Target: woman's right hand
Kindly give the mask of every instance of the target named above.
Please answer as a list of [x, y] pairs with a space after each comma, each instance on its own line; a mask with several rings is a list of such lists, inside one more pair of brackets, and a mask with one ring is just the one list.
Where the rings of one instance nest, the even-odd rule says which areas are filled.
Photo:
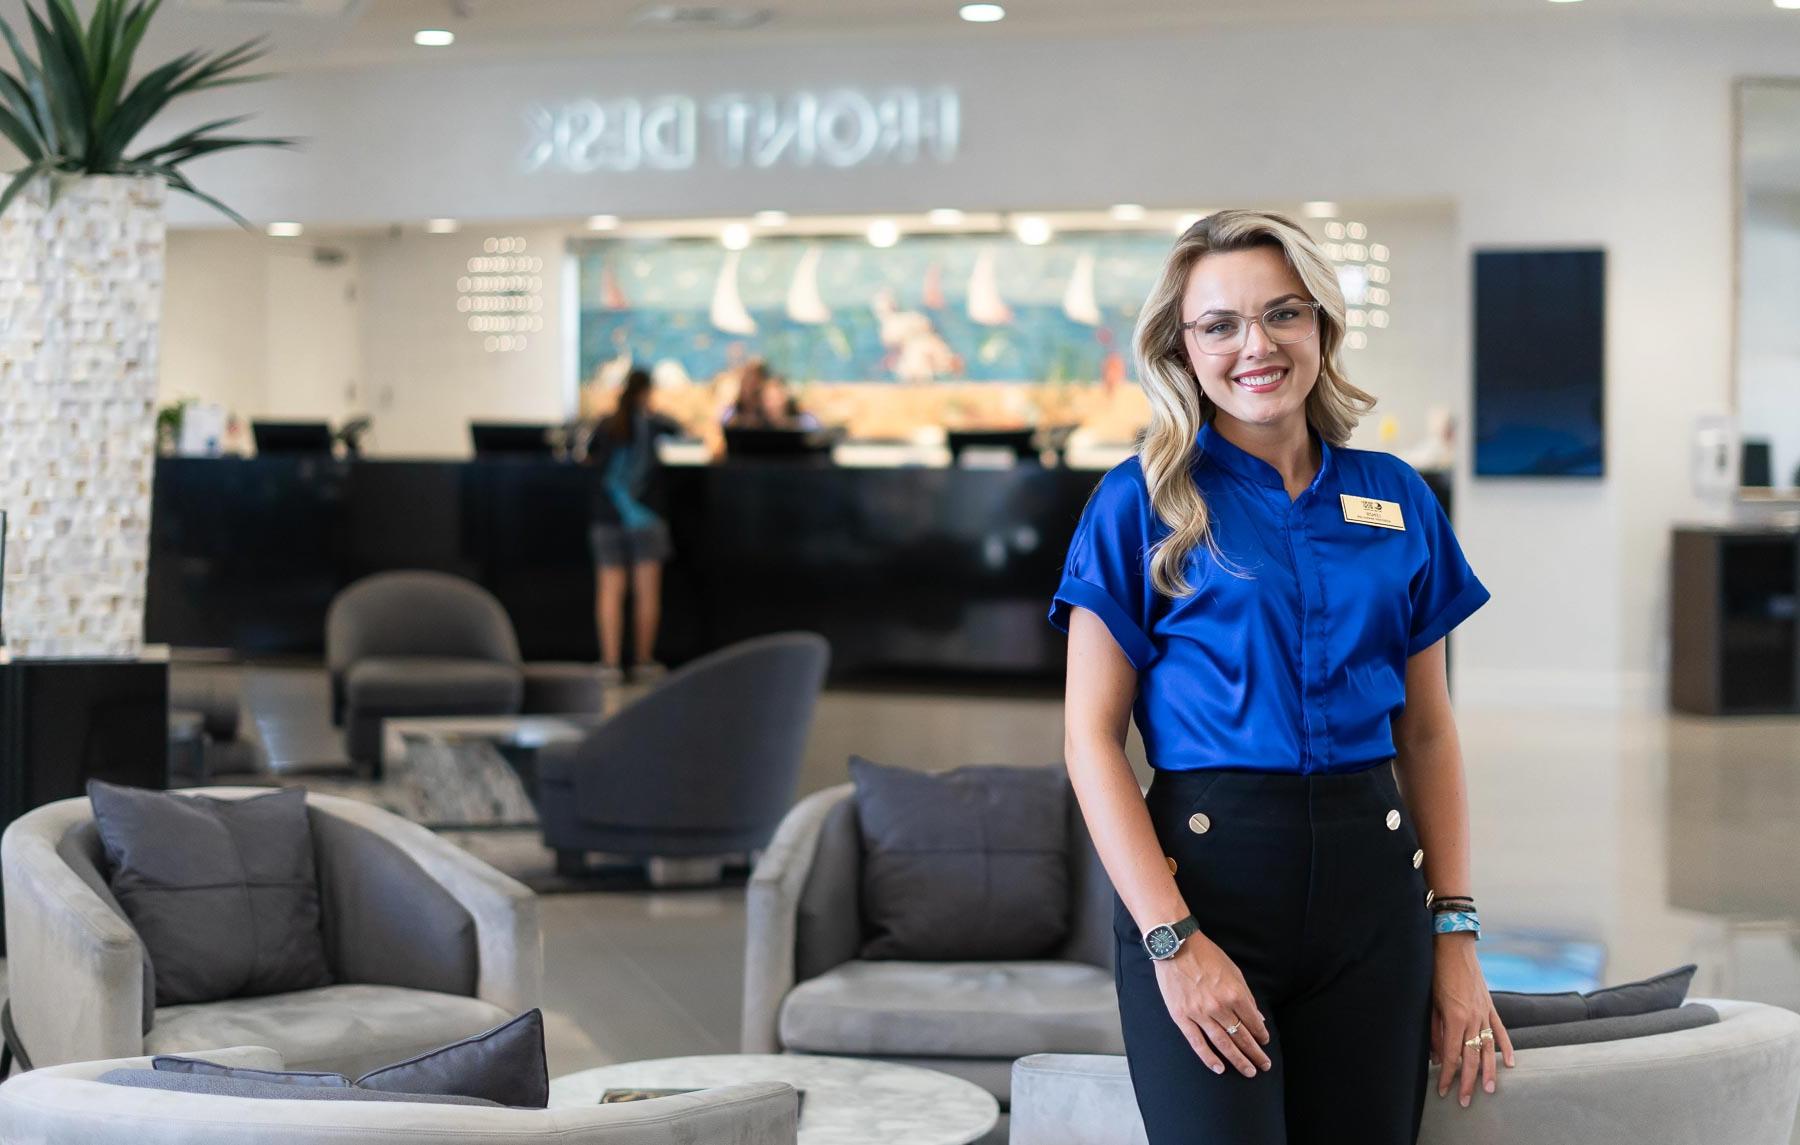
[[[1217, 1074], [1223, 1074], [1227, 1062], [1248, 1078], [1271, 1068], [1270, 1059], [1261, 1047], [1270, 1041], [1265, 1022], [1240, 970], [1223, 949], [1198, 932], [1186, 939], [1173, 957], [1153, 962], [1161, 991], [1172, 1019], [1204, 1063]], [[1226, 1032], [1234, 1023], [1238, 1028], [1234, 1035]]]

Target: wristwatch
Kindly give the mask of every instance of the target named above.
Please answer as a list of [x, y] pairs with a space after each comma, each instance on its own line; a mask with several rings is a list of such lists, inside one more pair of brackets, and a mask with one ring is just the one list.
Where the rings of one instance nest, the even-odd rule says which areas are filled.
[[1151, 960], [1165, 960], [1174, 956], [1187, 938], [1199, 930], [1197, 919], [1190, 915], [1174, 923], [1155, 926], [1143, 935], [1142, 943]]

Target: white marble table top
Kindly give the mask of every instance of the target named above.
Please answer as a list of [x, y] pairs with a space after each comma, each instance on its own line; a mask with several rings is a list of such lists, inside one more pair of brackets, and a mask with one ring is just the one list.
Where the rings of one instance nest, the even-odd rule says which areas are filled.
[[568, 1074], [550, 1082], [551, 1107], [590, 1104], [607, 1088], [707, 1088], [758, 1081], [784, 1081], [806, 1092], [798, 1136], [799, 1145], [965, 1145], [982, 1137], [998, 1122], [998, 1102], [989, 1092], [959, 1078], [925, 1069], [847, 1057], [783, 1054], [775, 1055], [712, 1055], [630, 1062]]

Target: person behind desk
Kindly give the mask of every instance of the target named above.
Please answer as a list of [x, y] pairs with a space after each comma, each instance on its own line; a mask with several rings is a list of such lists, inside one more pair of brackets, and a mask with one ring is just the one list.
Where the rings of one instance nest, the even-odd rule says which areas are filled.
[[747, 364], [742, 374], [736, 399], [722, 414], [722, 424], [737, 428], [757, 428], [811, 430], [821, 428], [818, 418], [802, 409], [781, 376], [768, 371], [760, 358]]
[[629, 576], [633, 599], [634, 637], [632, 679], [639, 682], [662, 675], [665, 669], [652, 656], [660, 622], [662, 565], [674, 554], [667, 524], [661, 464], [656, 451], [656, 438], [682, 434], [682, 427], [672, 419], [649, 409], [652, 380], [647, 372], [636, 367], [627, 374], [616, 410], [599, 423], [589, 440], [585, 461], [597, 471], [590, 498], [590, 542], [596, 566], [596, 618], [601, 651], [602, 675], [608, 684], [621, 682], [624, 599]]

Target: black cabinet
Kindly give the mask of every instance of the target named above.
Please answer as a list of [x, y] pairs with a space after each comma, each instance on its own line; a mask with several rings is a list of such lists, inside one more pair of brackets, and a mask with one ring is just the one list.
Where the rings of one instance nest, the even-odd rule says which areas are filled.
[[1672, 544], [1670, 702], [1674, 710], [1705, 715], [1800, 712], [1800, 631], [1797, 604], [1800, 600], [1800, 530], [1776, 527], [1691, 527], [1676, 528]]

